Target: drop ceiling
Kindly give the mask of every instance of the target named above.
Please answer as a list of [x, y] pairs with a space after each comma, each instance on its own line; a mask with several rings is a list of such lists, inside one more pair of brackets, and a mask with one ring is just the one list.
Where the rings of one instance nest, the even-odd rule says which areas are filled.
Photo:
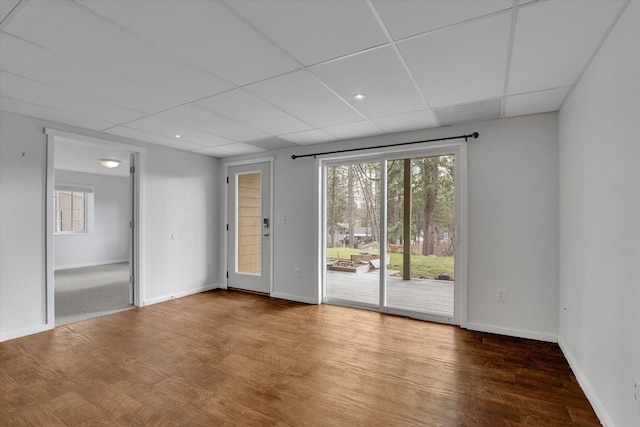
[[[229, 0], [0, 0], [0, 109], [215, 157], [224, 157], [303, 145], [435, 127], [475, 120], [557, 111], [596, 53], [628, 2], [621, 0], [549, 0], [527, 1], [495, 0], [355, 0], [351, 1]], [[367, 95], [362, 101], [353, 98], [358, 92]]]

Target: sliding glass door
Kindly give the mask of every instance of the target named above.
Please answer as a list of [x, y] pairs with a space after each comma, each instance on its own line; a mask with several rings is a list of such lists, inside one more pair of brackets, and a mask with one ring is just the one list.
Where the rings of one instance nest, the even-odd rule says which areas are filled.
[[327, 166], [326, 171], [326, 252], [325, 263], [327, 271], [326, 278], [326, 297], [331, 301], [347, 303], [353, 305], [371, 307], [378, 307], [380, 300], [380, 219], [380, 162], [359, 162]]
[[390, 261], [385, 282], [386, 288], [386, 308], [430, 314], [450, 318], [454, 316], [455, 244], [455, 155], [447, 155], [394, 159], [387, 161], [387, 245]]
[[324, 202], [324, 302], [363, 308], [452, 323], [459, 323], [458, 308], [460, 286], [456, 286], [456, 273], [457, 235], [460, 231], [459, 210], [457, 149], [440, 150], [398, 155], [381, 155], [376, 158], [340, 162], [340, 160], [326, 161], [323, 166]]

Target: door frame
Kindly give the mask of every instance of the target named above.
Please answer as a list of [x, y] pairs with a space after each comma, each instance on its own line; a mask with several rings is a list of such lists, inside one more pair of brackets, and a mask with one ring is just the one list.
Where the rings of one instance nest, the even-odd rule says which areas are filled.
[[135, 274], [133, 289], [134, 296], [133, 301], [134, 306], [139, 307], [144, 305], [143, 295], [145, 286], [144, 277], [144, 231], [143, 222], [144, 204], [140, 202], [144, 200], [145, 156], [147, 149], [143, 147], [58, 130], [50, 128], [45, 128], [46, 140], [46, 177], [45, 248], [46, 252], [45, 263], [46, 309], [45, 317], [47, 329], [53, 329], [55, 325], [54, 255], [53, 204], [54, 178], [54, 156], [56, 140], [63, 140], [69, 142], [86, 145], [111, 148], [127, 151], [132, 154], [135, 160], [135, 172], [132, 185], [134, 189], [133, 204], [131, 208], [134, 226], [132, 235], [133, 239], [132, 258]]
[[[326, 234], [325, 230], [326, 222], [326, 166], [362, 162], [378, 161], [383, 162], [393, 159], [415, 157], [424, 157], [451, 154], [456, 155], [456, 225], [455, 280], [454, 317], [448, 320], [444, 317], [384, 307], [382, 303], [386, 289], [381, 287], [379, 307], [374, 308], [353, 304], [349, 304], [338, 301], [333, 303], [362, 309], [406, 316], [423, 320], [457, 324], [466, 329], [467, 319], [468, 225], [467, 145], [463, 142], [447, 142], [443, 143], [427, 143], [410, 147], [394, 147], [379, 149], [373, 148], [365, 154], [339, 154], [323, 156], [317, 160], [319, 171], [319, 193], [318, 227], [320, 251], [318, 259], [318, 269], [319, 273], [318, 288], [321, 303], [326, 303], [327, 299], [326, 290], [326, 270], [325, 266], [326, 252]], [[382, 203], [380, 209], [385, 220], [380, 222], [381, 226], [380, 233], [386, 235], [386, 203]], [[386, 179], [381, 185], [381, 189], [384, 193], [386, 198]], [[386, 256], [386, 248], [381, 245], [381, 257]], [[385, 268], [381, 268], [381, 274], [385, 274]]]
[[[273, 252], [274, 248], [275, 227], [274, 226], [274, 164], [275, 156], [271, 156], [252, 159], [224, 162], [224, 175], [223, 179], [224, 191], [224, 222], [223, 227], [226, 227], [229, 223], [228, 213], [229, 187], [229, 167], [250, 165], [260, 163], [268, 163], [270, 175], [269, 184], [269, 217], [271, 222], [269, 244], [269, 296], [273, 295], [274, 291], [273, 286], [274, 268], [273, 264], [274, 256]], [[223, 288], [228, 290], [228, 279], [226, 275], [229, 257], [228, 249], [229, 245], [229, 230], [223, 228], [224, 238], [223, 241], [223, 262], [221, 271], [223, 276], [221, 281], [224, 285]]]

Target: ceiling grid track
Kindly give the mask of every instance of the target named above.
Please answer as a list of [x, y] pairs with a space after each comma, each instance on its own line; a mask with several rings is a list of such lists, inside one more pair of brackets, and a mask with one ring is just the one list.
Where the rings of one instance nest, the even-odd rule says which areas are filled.
[[517, 22], [518, 8], [519, 0], [513, 0], [513, 4], [511, 10], [511, 23], [509, 36], [507, 56], [505, 73], [503, 94], [501, 106], [500, 118], [504, 117], [506, 110], [506, 106], [508, 94], [509, 79], [511, 66], [516, 27]]

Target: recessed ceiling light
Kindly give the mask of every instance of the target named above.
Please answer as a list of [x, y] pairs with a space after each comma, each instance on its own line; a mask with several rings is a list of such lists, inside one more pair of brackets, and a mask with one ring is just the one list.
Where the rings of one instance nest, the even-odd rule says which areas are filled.
[[181, 138], [181, 135], [180, 134], [176, 134], [175, 137], [175, 138], [179, 138], [177, 139]]
[[352, 97], [357, 100], [362, 100], [366, 98], [366, 95], [363, 93], [357, 93]]
[[109, 169], [117, 167], [120, 165], [121, 161], [116, 159], [100, 159], [100, 161], [101, 165]]

